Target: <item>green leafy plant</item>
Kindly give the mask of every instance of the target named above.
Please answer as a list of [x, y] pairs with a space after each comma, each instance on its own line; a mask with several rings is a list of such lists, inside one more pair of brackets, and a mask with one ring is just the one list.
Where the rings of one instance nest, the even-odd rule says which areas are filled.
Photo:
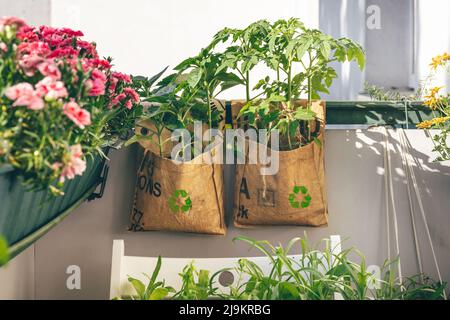
[[[356, 249], [352, 248], [335, 253], [328, 240], [324, 240], [320, 250], [310, 247], [306, 238], [293, 238], [284, 249], [282, 246], [274, 246], [267, 241], [258, 241], [245, 237], [239, 237], [235, 240], [246, 242], [260, 251], [271, 260], [272, 268], [268, 275], [263, 273], [254, 263], [244, 259], [240, 260], [239, 272], [246, 274], [249, 281], [230, 290], [230, 296], [221, 296], [225, 298], [248, 299], [290, 299], [313, 300], [327, 300], [335, 298], [335, 294], [339, 294], [344, 300], [385, 299], [440, 299], [444, 298], [445, 283], [433, 282], [428, 278], [418, 275], [401, 280], [395, 277], [394, 269], [396, 261], [386, 262], [381, 269], [382, 278], [377, 280], [367, 268], [364, 255]], [[301, 259], [295, 260], [287, 255], [297, 246], [301, 251], [294, 250], [291, 254], [301, 254]], [[353, 261], [351, 257], [359, 258], [359, 263]]]
[[212, 283], [215, 276], [210, 277], [210, 272], [207, 270], [201, 270], [197, 271], [195, 267], [194, 262], [184, 267], [183, 271], [179, 274], [182, 279], [182, 285], [180, 289], [173, 297], [173, 299], [186, 300], [205, 300], [212, 297], [216, 296], [216, 291], [217, 289], [213, 287]]
[[[330, 66], [331, 62], [357, 61], [360, 68], [364, 68], [365, 56], [361, 47], [347, 38], [335, 39], [317, 30], [305, 28], [302, 22], [294, 18], [287, 20], [279, 20], [274, 23], [263, 20], [257, 21], [242, 29], [225, 28], [217, 33], [209, 45], [196, 56], [186, 59], [173, 69], [177, 72], [163, 79], [154, 90], [148, 90], [150, 83], [138, 82], [136, 88], [143, 101], [156, 104], [144, 113], [143, 118], [151, 121], [157, 128], [151, 134], [161, 138], [164, 129], [171, 131], [177, 128], [192, 130], [193, 121], [205, 122], [208, 128], [218, 128], [223, 118], [222, 110], [215, 107], [219, 94], [235, 86], [245, 86], [246, 102], [239, 115], [251, 126], [257, 129], [268, 129], [268, 135], [275, 130], [280, 130], [282, 141], [282, 149], [293, 149], [313, 141], [319, 142], [317, 135], [312, 129], [317, 127], [315, 112], [310, 108], [313, 100], [320, 98], [319, 93], [328, 93], [328, 89], [337, 75], [334, 69]], [[277, 75], [273, 81], [268, 75], [261, 80], [251, 89], [252, 70], [262, 64]], [[304, 105], [294, 102], [306, 95], [308, 103]], [[156, 139], [160, 147], [167, 142], [163, 139]], [[194, 155], [198, 155], [200, 151], [193, 146], [192, 151]]]
[[[149, 104], [148, 108], [144, 109], [143, 114], [140, 120], [149, 120], [156, 129], [150, 129], [150, 133], [145, 137], [141, 135], [133, 137], [128, 143], [132, 143], [141, 139], [148, 139], [157, 145], [160, 155], [163, 156], [163, 146], [172, 139], [163, 139], [163, 131], [172, 132], [177, 129], [185, 129], [192, 133], [195, 120], [207, 124], [207, 128], [219, 128], [219, 124], [223, 119], [222, 111], [216, 107], [217, 95], [230, 88], [243, 82], [233, 73], [227, 72], [226, 68], [219, 68], [222, 64], [223, 54], [213, 52], [214, 45], [210, 45], [200, 51], [197, 56], [186, 59], [173, 69], [176, 72], [164, 78], [153, 89], [153, 84], [161, 74], [157, 75], [157, 78], [148, 79], [140, 77], [135, 79], [134, 87], [139, 94], [142, 101]], [[191, 142], [185, 141], [186, 147], [179, 152], [183, 153], [187, 147], [191, 147], [191, 152], [194, 157], [203, 152]]]
[[[376, 277], [367, 267], [365, 256], [358, 250], [354, 248], [345, 249], [338, 253], [331, 245], [329, 240], [324, 240], [317, 245], [311, 245], [306, 237], [293, 239], [284, 247], [280, 245], [276, 246], [265, 240], [261, 241], [242, 236], [234, 239], [234, 241], [242, 241], [261, 252], [270, 262], [270, 271], [265, 271], [256, 263], [244, 258], [239, 260], [237, 265], [234, 269], [237, 278], [235, 282], [225, 290], [221, 289], [216, 285], [219, 275], [230, 268], [220, 270], [210, 276], [210, 272], [206, 270], [197, 271], [193, 262], [186, 266], [180, 274], [182, 285], [179, 291], [172, 296], [163, 296], [172, 299], [188, 299], [193, 300], [216, 299], [239, 300], [333, 300], [338, 295], [346, 300], [393, 300], [428, 299], [432, 300], [445, 299], [445, 293], [446, 283], [435, 282], [425, 275], [417, 275], [400, 279], [395, 275], [398, 260], [386, 261], [380, 269], [380, 279]], [[143, 292], [144, 285], [139, 285], [139, 291]], [[301, 255], [295, 258], [290, 255]]]
[[[251, 61], [256, 64], [263, 63], [276, 73], [276, 79], [272, 80], [269, 76], [259, 80], [254, 89], [260, 91], [256, 98], [250, 98], [250, 94], [247, 94], [247, 103], [240, 112], [241, 116], [245, 117], [250, 125], [258, 129], [267, 129], [269, 133], [276, 129], [280, 132], [282, 140], [281, 150], [290, 150], [313, 141], [316, 137], [311, 132], [311, 126], [316, 115], [311, 109], [311, 104], [314, 99], [320, 99], [320, 93], [329, 93], [329, 88], [337, 75], [334, 68], [330, 66], [331, 62], [357, 61], [360, 68], [364, 68], [365, 56], [361, 46], [346, 38], [335, 39], [315, 29], [307, 29], [302, 22], [294, 18], [287, 20], [279, 20], [272, 24], [262, 21], [256, 25], [265, 32], [258, 32], [256, 38], [249, 37], [255, 44], [256, 49]], [[307, 96], [307, 105], [293, 103], [303, 96]], [[239, 37], [233, 38], [233, 42], [240, 41]]]
[[136, 293], [136, 296], [127, 297], [133, 300], [161, 300], [167, 297], [170, 293], [174, 293], [175, 291], [171, 286], [165, 286], [164, 281], [156, 281], [161, 268], [162, 262], [161, 257], [159, 256], [154, 270], [150, 278], [146, 275], [149, 281], [146, 287], [143, 282], [139, 280], [129, 276], [128, 280], [133, 287]]
[[218, 43], [227, 41], [231, 39], [231, 44], [227, 47], [223, 53], [223, 58], [217, 72], [229, 69], [236, 71], [239, 80], [236, 79], [234, 82], [245, 85], [246, 91], [246, 100], [249, 101], [253, 99], [250, 95], [250, 73], [258, 63], [264, 60], [266, 52], [265, 49], [265, 41], [271, 29], [270, 23], [265, 20], [261, 20], [251, 24], [244, 29], [234, 29], [226, 28], [220, 31], [215, 35], [211, 46], [215, 47]]

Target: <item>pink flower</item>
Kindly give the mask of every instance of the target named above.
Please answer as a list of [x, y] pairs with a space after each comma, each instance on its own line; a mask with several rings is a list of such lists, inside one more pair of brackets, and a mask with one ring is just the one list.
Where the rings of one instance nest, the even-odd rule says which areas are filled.
[[1, 17], [0, 20], [0, 33], [4, 28], [6, 26], [14, 25], [17, 29], [19, 29], [24, 26], [26, 26], [26, 24], [24, 20], [16, 17], [11, 16], [7, 16], [5, 17]]
[[136, 91], [130, 87], [127, 87], [123, 89], [124, 93], [134, 101], [132, 102], [139, 103], [140, 99], [140, 98]]
[[122, 81], [126, 83], [131, 83], [132, 81], [130, 76], [119, 72], [113, 72], [112, 75], [112, 77], [118, 80]]
[[69, 28], [59, 28], [61, 29], [57, 29], [57, 33], [58, 32], [63, 35], [70, 37], [80, 37], [84, 36], [83, 32], [78, 30], [73, 30]]
[[121, 102], [122, 100], [126, 98], [126, 97], [125, 93], [122, 93], [114, 97], [112, 101], [110, 102], [109, 107], [110, 108], [114, 107], [115, 106]]
[[94, 69], [91, 74], [91, 79], [90, 79], [86, 81], [86, 87], [88, 91], [89, 96], [96, 96], [103, 95], [105, 92], [105, 88], [107, 79], [105, 74], [98, 69]]
[[76, 102], [72, 101], [69, 102], [65, 104], [64, 103], [63, 110], [65, 115], [71, 120], [79, 127], [82, 129], [87, 125], [91, 125], [90, 113], [86, 110], [80, 107]]
[[0, 50], [4, 52], [7, 52], [8, 51], [8, 47], [7, 46], [4, 42], [0, 42]]
[[12, 106], [26, 106], [32, 110], [39, 110], [44, 108], [44, 102], [38, 92], [34, 90], [32, 85], [28, 83], [20, 83], [11, 87], [6, 90], [5, 95], [11, 100], [15, 100]]
[[38, 70], [40, 71], [42, 75], [51, 77], [54, 79], [60, 79], [61, 77], [61, 73], [56, 65], [53, 61], [48, 61], [48, 60], [41, 63], [37, 66]]
[[96, 59], [98, 58], [98, 54], [96, 50], [96, 46], [95, 43], [93, 43], [81, 40], [78, 40], [76, 43], [77, 47], [82, 51], [83, 56], [88, 56]]
[[34, 41], [32, 42], [21, 42], [18, 46], [17, 50], [18, 48], [19, 55], [23, 56], [28, 54], [31, 55], [37, 55], [42, 57], [46, 57], [50, 52], [51, 50], [48, 44], [44, 42], [40, 41]]
[[106, 69], [110, 69], [111, 67], [111, 65], [109, 61], [104, 59], [100, 59], [96, 58], [97, 59], [92, 59], [90, 60], [92, 65], [96, 67]]
[[19, 60], [19, 65], [22, 69], [26, 75], [30, 77], [34, 75], [38, 65], [45, 60], [41, 57], [37, 55], [26, 55]]
[[32, 42], [40, 40], [39, 39], [39, 37], [35, 28], [33, 27], [27, 26], [25, 26], [21, 28], [20, 29], [17, 33], [17, 38], [20, 40], [27, 40]]
[[8, 99], [12, 100], [16, 100], [18, 97], [23, 95], [32, 93], [34, 90], [33, 86], [29, 83], [23, 82], [25, 83], [20, 83], [10, 87], [6, 89], [5, 94]]
[[13, 104], [13, 106], [27, 106], [28, 109], [35, 110], [40, 110], [44, 108], [44, 102], [40, 95], [35, 91], [33, 91], [33, 92], [27, 95], [20, 96]]
[[133, 105], [132, 101], [130, 99], [126, 101], [124, 105], [127, 109], [131, 109]]
[[[80, 144], [70, 146], [70, 151], [68, 155], [61, 173], [60, 182], [64, 182], [66, 178], [69, 179], [74, 179], [76, 175], [82, 175], [86, 168], [86, 162], [82, 158], [83, 154], [82, 149]], [[56, 166], [59, 164], [57, 162]]]
[[68, 93], [62, 81], [58, 81], [54, 78], [50, 76], [47, 76], [36, 84], [36, 90], [41, 96], [45, 96], [47, 98], [57, 100], [55, 99], [63, 98], [68, 96]]
[[115, 93], [118, 81], [120, 81], [116, 78], [112, 77], [110, 78], [110, 82], [108, 90], [111, 93]]
[[51, 58], [70, 58], [75, 57], [78, 55], [78, 51], [72, 48], [57, 48], [50, 53], [48, 57]]

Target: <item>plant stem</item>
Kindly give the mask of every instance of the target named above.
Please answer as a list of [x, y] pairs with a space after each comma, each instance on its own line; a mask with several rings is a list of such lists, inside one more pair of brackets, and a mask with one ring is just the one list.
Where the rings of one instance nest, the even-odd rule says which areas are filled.
[[312, 100], [312, 94], [311, 90], [312, 84], [311, 76], [308, 76], [308, 103], [307, 107], [310, 108]]
[[292, 95], [291, 88], [291, 80], [292, 66], [291, 61], [288, 70], [287, 78], [288, 82], [288, 105], [290, 108], [290, 103], [292, 98], [291, 95]]
[[210, 96], [209, 88], [207, 87], [207, 96], [208, 112], [208, 117], [209, 125], [209, 129], [212, 129], [212, 112]]
[[249, 71], [247, 71], [246, 74], [246, 98], [247, 102], [251, 100], [250, 97], [250, 80]]
[[[280, 69], [278, 66], [276, 73], [277, 71], [277, 81], [279, 84], [280, 80]], [[280, 94], [280, 89], [278, 84], [277, 87], [277, 93]]]
[[292, 150], [292, 147], [290, 135], [290, 122], [288, 122], [287, 125], [287, 133], [288, 141], [289, 149]]
[[157, 128], [158, 134], [158, 142], [160, 157], [163, 157], [163, 151], [161, 137], [163, 129], [160, 127]]

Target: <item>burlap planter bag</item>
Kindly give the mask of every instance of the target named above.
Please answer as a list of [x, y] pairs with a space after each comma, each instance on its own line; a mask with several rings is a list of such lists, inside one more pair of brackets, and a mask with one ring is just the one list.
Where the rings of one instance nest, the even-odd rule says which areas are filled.
[[[314, 102], [311, 109], [316, 112], [321, 124], [318, 138], [322, 143], [312, 142], [297, 149], [278, 152], [279, 160], [279, 171], [274, 175], [261, 175], [260, 170], [263, 166], [259, 164], [248, 164], [248, 156], [245, 164], [237, 164], [235, 183], [235, 196], [233, 218], [236, 227], [248, 227], [260, 225], [292, 225], [321, 226], [327, 224], [327, 204], [325, 187], [324, 158], [323, 148], [324, 144], [325, 102]], [[301, 105], [306, 101], [299, 101]]]
[[204, 163], [201, 158], [209, 155], [205, 154], [199, 156], [191, 161], [178, 164], [169, 159], [160, 156], [149, 150], [145, 150], [138, 171], [134, 203], [131, 218], [133, 224], [132, 229], [136, 231], [149, 230], [159, 230], [176, 231], [223, 235], [226, 230], [224, 219], [223, 186], [223, 174], [221, 165]]

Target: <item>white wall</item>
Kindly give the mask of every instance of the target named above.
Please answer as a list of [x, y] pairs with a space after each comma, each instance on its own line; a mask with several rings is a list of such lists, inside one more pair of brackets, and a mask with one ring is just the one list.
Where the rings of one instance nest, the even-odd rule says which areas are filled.
[[[416, 0], [416, 57], [417, 55], [415, 81], [418, 83], [427, 77], [430, 71], [429, 65], [433, 56], [439, 55], [445, 52], [450, 52], [450, 2], [447, 0]], [[437, 74], [432, 85], [447, 85], [447, 91], [450, 92], [450, 74], [444, 71]]]
[[0, 269], [0, 300], [9, 299], [35, 299], [35, 276], [34, 261], [35, 257], [34, 252], [34, 245], [33, 245], [19, 255], [5, 266]]
[[50, 4], [51, 0], [19, 0], [21, 1], [13, 0], [0, 0], [0, 16], [15, 16], [23, 18], [31, 25], [35, 25], [50, 24]]
[[[52, 2], [52, 26], [66, 26], [83, 30], [88, 39], [96, 39], [101, 54], [111, 55], [118, 70], [138, 75], [154, 75], [167, 66], [175, 67], [178, 63], [190, 56], [195, 55], [212, 40], [213, 35], [224, 27], [244, 27], [251, 22], [261, 19], [268, 19], [272, 21], [282, 18], [298, 17], [309, 27], [318, 28], [318, 0], [249, 0], [229, 0], [225, 2], [217, 0], [192, 0], [188, 1], [172, 0], [130, 0], [126, 1], [58, 0]], [[244, 98], [245, 88], [238, 90], [229, 90], [223, 98], [240, 97]], [[261, 79], [261, 72], [255, 72], [252, 79]]]

